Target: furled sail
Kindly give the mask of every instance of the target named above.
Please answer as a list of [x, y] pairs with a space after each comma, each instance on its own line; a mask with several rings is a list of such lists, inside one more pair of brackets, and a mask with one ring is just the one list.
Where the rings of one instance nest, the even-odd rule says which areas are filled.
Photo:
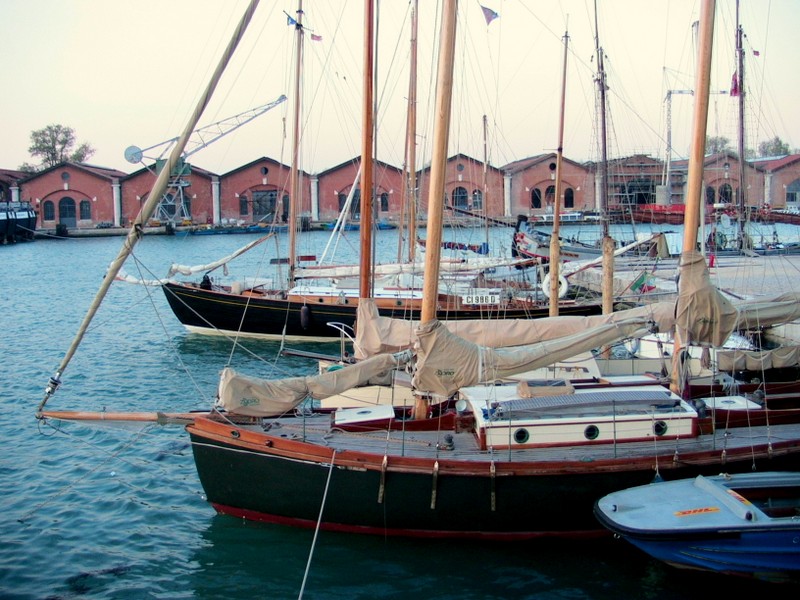
[[498, 348], [494, 349], [479, 345], [451, 333], [442, 322], [435, 320], [426, 322], [417, 329], [417, 363], [412, 379], [412, 386], [418, 390], [447, 397], [456, 392], [459, 388], [495, 380], [549, 365], [595, 348], [629, 337], [642, 336], [647, 332], [648, 321], [642, 317], [607, 324], [574, 334], [524, 346]]
[[410, 361], [411, 357], [410, 351], [396, 354], [386, 354], [317, 375], [268, 380], [239, 374], [227, 367], [221, 372], [217, 406], [235, 414], [249, 416], [278, 416], [292, 409], [308, 398], [321, 399], [345, 392], [358, 386], [374, 383], [376, 379], [386, 380], [388, 374]]
[[[533, 319], [506, 319], [445, 321], [444, 326], [455, 335], [477, 344], [488, 347], [509, 347], [530, 344], [589, 330], [601, 326], [631, 319], [641, 319], [651, 321], [655, 330], [668, 333], [673, 330], [675, 303], [663, 302], [604, 315], [588, 316], [561, 316]], [[361, 299], [358, 304], [355, 349], [356, 358], [364, 358], [387, 352], [395, 352], [412, 347], [416, 338], [415, 332], [419, 322], [380, 316], [372, 299]]]

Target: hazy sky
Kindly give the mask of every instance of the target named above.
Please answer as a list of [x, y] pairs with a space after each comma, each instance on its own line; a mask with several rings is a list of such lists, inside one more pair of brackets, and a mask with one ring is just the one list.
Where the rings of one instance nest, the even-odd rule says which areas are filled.
[[[0, 11], [4, 85], [1, 100], [0, 168], [12, 168], [33, 161], [28, 152], [31, 131], [56, 123], [73, 127], [79, 140], [97, 149], [89, 162], [130, 172], [140, 167], [124, 160], [125, 149], [133, 144], [144, 150], [180, 134], [248, 2], [243, 0], [1, 0]], [[564, 138], [564, 156], [577, 160], [597, 159], [594, 0], [460, 0], [450, 151], [484, 159], [483, 115], [488, 119], [486, 153], [496, 167], [557, 148], [565, 31], [569, 33]], [[609, 157], [643, 153], [664, 158], [668, 128], [665, 98], [668, 90], [688, 91], [693, 87], [695, 50], [692, 23], [699, 18], [699, 0], [597, 0], [600, 44], [603, 49], [609, 88]], [[189, 162], [221, 174], [264, 155], [290, 163], [290, 121], [295, 34], [284, 13], [295, 16], [297, 0], [263, 1], [199, 126], [206, 127], [289, 94], [289, 101], [192, 154]], [[302, 167], [308, 172], [320, 172], [360, 154], [363, 23], [363, 0], [304, 0], [304, 24], [320, 41], [304, 38]], [[797, 66], [800, 7], [799, 0], [741, 0], [741, 21], [744, 31], [748, 147], [778, 135], [794, 149], [800, 147], [800, 70]], [[402, 165], [410, 45], [409, 0], [378, 0], [378, 158], [393, 165]], [[418, 91], [418, 158], [421, 165], [429, 155], [439, 1], [420, 0]], [[717, 0], [712, 90], [728, 91], [735, 68], [735, 0]], [[690, 94], [673, 94], [671, 127], [674, 156], [687, 156], [692, 103]], [[727, 95], [714, 94], [708, 133], [728, 137], [736, 148], [737, 101]], [[495, 10], [500, 16], [487, 25], [480, 4]], [[153, 158], [165, 149], [161, 146], [143, 154]]]

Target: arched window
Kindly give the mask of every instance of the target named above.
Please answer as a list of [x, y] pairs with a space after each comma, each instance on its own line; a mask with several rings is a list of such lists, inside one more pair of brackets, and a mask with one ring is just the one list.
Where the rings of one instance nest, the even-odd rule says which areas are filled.
[[380, 210], [384, 212], [389, 212], [389, 193], [383, 192], [380, 196]]
[[239, 212], [240, 216], [246, 216], [249, 214], [248, 205], [248, 199], [246, 195], [239, 195]]
[[472, 210], [483, 210], [483, 195], [482, 190], [474, 189], [472, 195]]
[[182, 200], [183, 214], [186, 219], [191, 217], [192, 200], [191, 196], [186, 195], [182, 195]]
[[272, 222], [274, 218], [277, 199], [277, 190], [259, 190], [252, 192], [252, 221], [257, 222], [261, 221], [268, 222]]
[[91, 204], [89, 200], [81, 200], [79, 206], [80, 216], [80, 220], [91, 220], [92, 216], [91, 215]]
[[724, 203], [729, 204], [733, 202], [733, 192], [732, 188], [730, 184], [725, 183], [720, 186], [718, 194], [719, 199], [720, 203]]
[[452, 205], [457, 208], [467, 209], [469, 196], [467, 190], [464, 188], [459, 186], [454, 189], [452, 195]]
[[566, 188], [564, 195], [564, 208], [574, 208], [574, 192], [572, 188]]
[[555, 198], [555, 185], [551, 185], [546, 188], [545, 195], [545, 202], [548, 206], [554, 204]]
[[344, 208], [347, 198], [347, 194], [346, 193], [340, 192], [338, 195], [338, 206], [340, 214], [341, 212]]
[[53, 202], [48, 200], [43, 203], [43, 220], [47, 221], [51, 221], [55, 220], [55, 206]]
[[707, 186], [705, 190], [706, 204], [711, 205], [715, 203], [716, 198], [716, 194], [715, 189], [711, 186]]
[[63, 224], [69, 227], [75, 227], [77, 223], [76, 216], [76, 207], [74, 199], [70, 197], [63, 197], [59, 202], [59, 223]]
[[540, 188], [535, 188], [531, 190], [531, 208], [536, 209], [542, 209], [542, 196]]

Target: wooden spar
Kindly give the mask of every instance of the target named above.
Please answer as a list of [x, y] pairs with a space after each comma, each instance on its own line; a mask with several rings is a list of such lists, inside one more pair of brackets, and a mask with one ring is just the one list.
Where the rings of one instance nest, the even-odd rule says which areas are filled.
[[[602, 314], [609, 314], [613, 312], [614, 290], [614, 260], [615, 244], [609, 233], [608, 196], [608, 174], [606, 106], [606, 76], [604, 68], [604, 53], [599, 41], [599, 28], [597, 20], [597, 4], [595, 0], [595, 44], [598, 68], [597, 80], [599, 101], [601, 160], [600, 158], [600, 214], [602, 230], [602, 254], [603, 258], [602, 275]], [[602, 350], [607, 357], [610, 348], [606, 347]]]
[[739, 191], [737, 204], [739, 248], [743, 250], [749, 247], [746, 243], [746, 234], [745, 229], [747, 204], [746, 193], [747, 187], [745, 173], [746, 168], [745, 149], [745, 93], [743, 35], [743, 30], [739, 18], [739, 0], [736, 4], [736, 38], [738, 105], [738, 130], [739, 178]]
[[[487, 117], [484, 113], [483, 118], [483, 152], [484, 156], [482, 174], [482, 185], [483, 197], [482, 199], [483, 211], [484, 216], [488, 215], [488, 153], [487, 130]], [[488, 221], [484, 220], [485, 241], [488, 248], [489, 242], [489, 225]]]
[[[426, 250], [423, 286], [423, 301], [420, 322], [425, 323], [435, 320], [438, 300], [438, 292], [444, 205], [445, 181], [453, 83], [453, 74], [456, 36], [457, 0], [444, 0], [442, 7], [442, 19], [439, 48], [437, 85], [436, 90], [430, 183], [428, 201]], [[424, 419], [427, 415], [428, 403], [425, 397], [416, 397], [413, 419]]]
[[301, 101], [301, 91], [300, 87], [304, 29], [302, 24], [303, 10], [302, 0], [298, 0], [298, 6], [295, 19], [296, 53], [293, 108], [292, 143], [292, 156], [290, 165], [288, 227], [289, 264], [288, 269], [288, 288], [293, 287], [297, 260], [296, 251], [298, 205], [300, 201], [299, 166], [300, 125]]
[[[706, 136], [710, 91], [710, 77], [715, 9], [715, 0], [702, 0], [700, 18], [698, 55], [694, 102], [692, 137], [688, 166], [686, 203], [682, 255], [695, 250], [697, 246], [698, 231], [701, 215], [703, 192], [703, 174]], [[681, 394], [681, 386], [680, 363], [681, 349], [685, 341], [680, 339], [677, 326], [674, 335], [674, 343], [671, 386], [672, 391]]]
[[373, 296], [372, 281], [372, 235], [373, 223], [372, 214], [373, 192], [373, 162], [374, 126], [373, 104], [374, 32], [374, 0], [364, 0], [364, 46], [362, 122], [361, 178], [360, 214], [361, 218], [360, 235], [360, 261], [359, 298], [368, 298]]
[[135, 219], [117, 256], [111, 264], [91, 305], [72, 342], [53, 377], [49, 380], [44, 397], [37, 409], [37, 416], [41, 416], [41, 411], [60, 383], [60, 378], [75, 353], [108, 291], [142, 234], [143, 227], [152, 215], [166, 190], [171, 174], [178, 162], [192, 133], [209, 102], [234, 51], [241, 40], [260, 0], [251, 0], [221, 58], [206, 89], [200, 98], [195, 109], [162, 168], [151, 191]]
[[209, 416], [209, 411], [186, 413], [144, 412], [109, 412], [103, 411], [99, 412], [85, 411], [43, 411], [41, 414], [42, 418], [46, 418], [70, 421], [129, 422], [154, 422], [160, 424], [183, 424], [192, 423], [199, 416]]
[[559, 134], [556, 163], [556, 183], [555, 188], [553, 229], [550, 244], [549, 274], [550, 278], [549, 305], [549, 316], [559, 316], [558, 297], [560, 257], [560, 240], [559, 236], [560, 228], [561, 180], [562, 174], [563, 144], [566, 80], [566, 69], [568, 50], [568, 33], [564, 33], [564, 51], [559, 129]]
[[[418, 0], [414, 0], [411, 19], [412, 28], [411, 51], [411, 67], [409, 91], [408, 138], [408, 152], [407, 157], [408, 181], [407, 189], [408, 227], [409, 262], [413, 263], [416, 258], [416, 237], [417, 211], [416, 148], [417, 96], [417, 47], [418, 25]], [[402, 239], [402, 235], [398, 237]]]
[[423, 303], [421, 315], [421, 324], [435, 319], [439, 280], [439, 266], [441, 251], [445, 181], [453, 83], [453, 70], [455, 47], [457, 0], [445, 0], [442, 9], [443, 14], [439, 49], [438, 72], [434, 118], [434, 124], [428, 205], [425, 275], [423, 285]]

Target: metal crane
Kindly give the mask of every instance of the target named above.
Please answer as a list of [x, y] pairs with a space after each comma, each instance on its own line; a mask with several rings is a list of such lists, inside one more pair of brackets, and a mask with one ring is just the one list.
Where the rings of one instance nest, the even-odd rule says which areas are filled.
[[[155, 213], [155, 220], [170, 223], [181, 222], [190, 218], [184, 191], [190, 184], [182, 177], [188, 173], [186, 159], [193, 154], [286, 101], [286, 95], [282, 95], [277, 99], [271, 102], [195, 130], [187, 143], [180, 162], [171, 177], [168, 190], [163, 196]], [[179, 138], [175, 137], [142, 149], [134, 145], [127, 147], [124, 153], [125, 160], [133, 164], [144, 163], [145, 158], [154, 161], [156, 167], [144, 165], [151, 172], [156, 173], [165, 156]], [[162, 148], [158, 156], [145, 156], [145, 153], [158, 148]]]

